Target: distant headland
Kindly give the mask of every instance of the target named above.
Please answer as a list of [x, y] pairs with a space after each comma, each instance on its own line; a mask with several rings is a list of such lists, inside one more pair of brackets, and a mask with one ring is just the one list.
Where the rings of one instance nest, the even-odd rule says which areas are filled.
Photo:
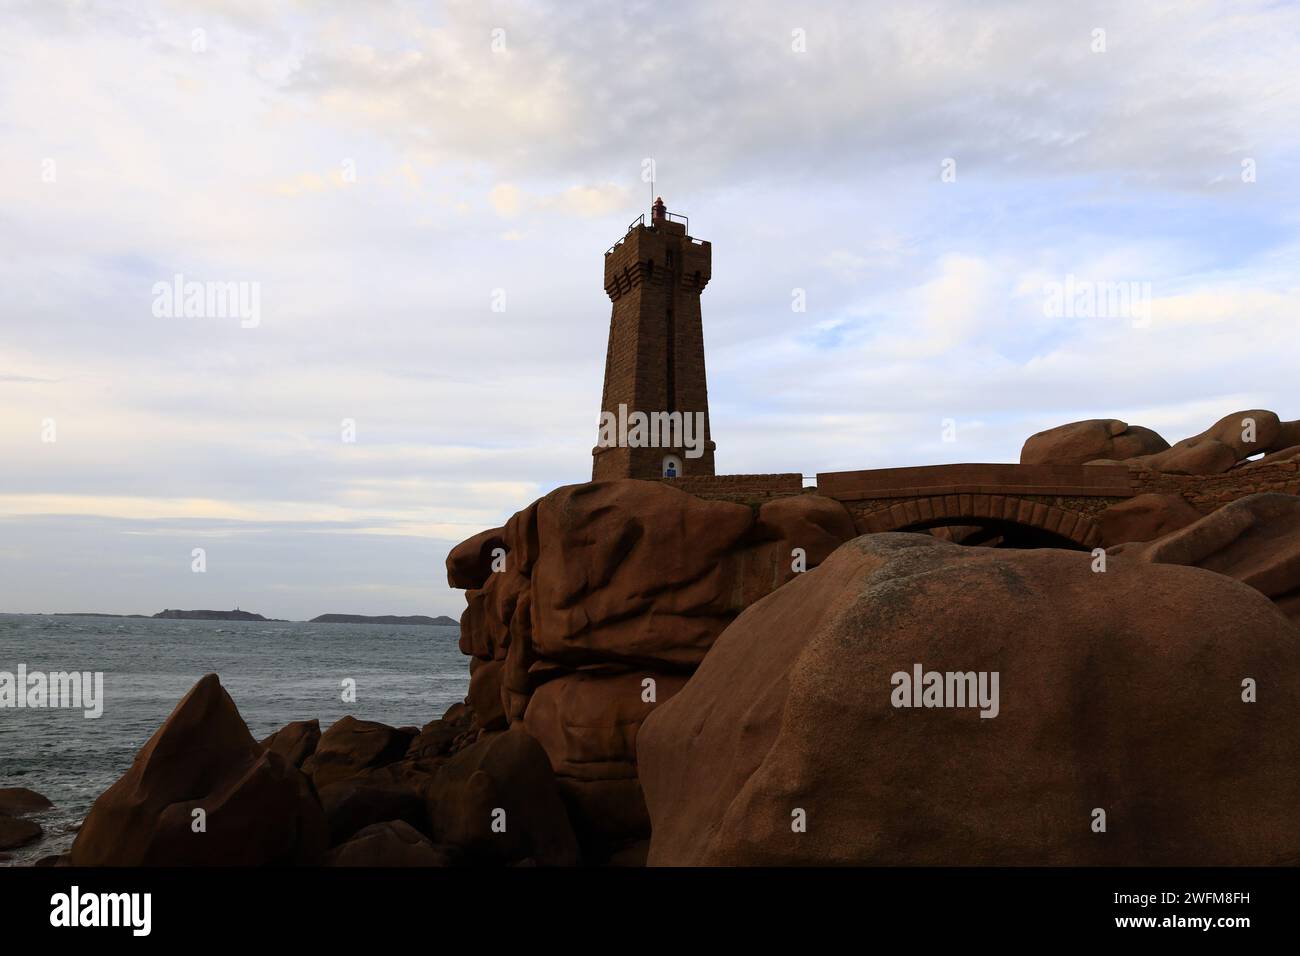
[[189, 620], [226, 620], [272, 622], [282, 622], [281, 619], [269, 619], [259, 614], [244, 611], [237, 609], [228, 611], [210, 610], [191, 610], [166, 609], [151, 616], [160, 619]]
[[[227, 611], [200, 609], [192, 610], [166, 609], [153, 615], [86, 612], [57, 612], [49, 616], [69, 617], [141, 618], [180, 620], [207, 620], [291, 623], [282, 619], [267, 618], [259, 614], [236, 609]], [[358, 624], [367, 623], [389, 625], [437, 626], [458, 627], [460, 621], [449, 616], [405, 615], [371, 615], [327, 613], [311, 619], [305, 623]]]
[[150, 617], [149, 615], [141, 614], [124, 614], [93, 612], [55, 612], [48, 616], [73, 617], [101, 617], [141, 619]]
[[374, 616], [370, 615], [342, 614], [324, 614], [312, 619], [308, 623], [369, 623], [397, 625], [459, 626], [459, 621], [446, 615], [434, 617], [422, 615], [408, 615], [404, 616], [386, 615]]

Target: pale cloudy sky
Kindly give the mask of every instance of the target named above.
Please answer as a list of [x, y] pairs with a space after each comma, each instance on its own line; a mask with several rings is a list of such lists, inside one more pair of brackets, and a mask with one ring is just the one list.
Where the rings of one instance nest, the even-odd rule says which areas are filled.
[[[1023, 438], [1053, 423], [1118, 416], [1178, 439], [1241, 407], [1267, 407], [1300, 418], [1300, 190], [1300, 8], [1277, 2], [682, 2], [263, 2], [259, 0], [0, 2], [0, 610], [150, 612], [163, 607], [243, 607], [291, 619], [327, 612], [459, 614], [464, 600], [444, 584], [447, 548], [557, 486], [589, 478], [610, 305], [601, 288], [602, 253], [649, 204], [641, 163], [655, 159], [659, 191], [714, 248], [714, 278], [704, 297], [713, 426], [720, 472], [817, 471], [957, 461], [1015, 461]], [[261, 322], [155, 316], [153, 285], [178, 273], [195, 280], [258, 283]], [[1150, 283], [1150, 317], [1045, 315], [1046, 288], [1075, 281]], [[207, 549], [207, 574], [190, 572], [194, 547]], [[356, 442], [342, 441], [342, 420], [356, 420]], [[957, 442], [942, 442], [943, 420], [956, 421]]]

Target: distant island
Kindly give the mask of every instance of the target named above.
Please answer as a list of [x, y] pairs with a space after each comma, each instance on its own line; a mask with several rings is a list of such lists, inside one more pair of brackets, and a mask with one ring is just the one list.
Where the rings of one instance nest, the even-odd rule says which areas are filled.
[[[267, 618], [262, 615], [237, 609], [227, 611], [202, 609], [189, 610], [168, 608], [152, 615], [84, 612], [55, 612], [49, 616], [189, 620], [207, 620], [282, 623], [293, 623], [282, 619]], [[433, 617], [425, 615], [371, 615], [328, 613], [318, 616], [305, 623], [372, 624], [459, 627], [459, 620], [445, 615]]]
[[459, 626], [459, 621], [445, 615], [434, 617], [422, 615], [409, 615], [405, 616], [385, 615], [378, 616], [349, 614], [324, 614], [310, 620], [309, 623], [369, 623], [395, 625]]
[[231, 611], [166, 609], [153, 615], [152, 618], [180, 620], [224, 620], [270, 622], [284, 622], [280, 619], [269, 619], [259, 614], [236, 609]]
[[120, 618], [146, 618], [150, 615], [140, 614], [116, 614], [93, 612], [55, 612], [49, 616], [82, 617], [97, 617]]

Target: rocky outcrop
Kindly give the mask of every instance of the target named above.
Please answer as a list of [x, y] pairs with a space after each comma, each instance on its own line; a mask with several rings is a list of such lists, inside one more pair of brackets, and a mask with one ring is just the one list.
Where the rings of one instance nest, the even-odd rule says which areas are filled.
[[[1276, 730], [1300, 722], [1300, 647], [1294, 627], [1262, 596], [1239, 582], [1204, 570], [1114, 557], [1105, 573], [1093, 573], [1090, 555], [1057, 550], [1008, 551], [956, 546], [922, 535], [890, 534], [858, 537], [813, 570], [750, 607], [720, 637], [688, 685], [648, 716], [637, 739], [638, 765], [653, 825], [650, 864], [951, 864], [1194, 865], [1265, 864], [1300, 859], [1300, 737]], [[919, 665], [926, 671], [999, 674], [997, 717], [982, 718], [980, 707], [894, 707], [901, 680]], [[1260, 684], [1256, 702], [1242, 700], [1247, 678]]]
[[1287, 451], [1300, 445], [1300, 421], [1283, 422], [1273, 411], [1254, 409], [1229, 414], [1201, 433], [1170, 445], [1154, 431], [1115, 420], [1101, 419], [1071, 423], [1035, 434], [1025, 442], [1021, 454], [1021, 464], [1108, 464], [1125, 463], [1159, 473], [1183, 475], [1216, 475], [1241, 466], [1257, 456]]
[[[460, 702], [418, 731], [344, 717], [328, 729], [300, 771], [285, 754], [299, 754], [314, 722], [297, 722], [258, 744], [214, 674], [199, 681], [140, 752], [129, 771], [94, 803], [66, 861], [75, 866], [327, 864], [337, 866], [429, 866], [499, 864], [573, 865], [579, 861], [576, 841], [545, 750], [521, 726], [495, 734], [476, 727], [471, 707]], [[0, 836], [26, 841], [40, 834], [30, 826], [8, 827], [9, 817], [0, 815]], [[10, 803], [35, 804], [29, 797], [10, 791]], [[315, 774], [319, 791], [305, 771]]]
[[321, 737], [312, 755], [304, 761], [302, 768], [318, 789], [338, 781], [347, 779], [368, 768], [377, 767], [396, 761], [404, 756], [415, 735], [377, 722], [358, 720], [350, 716], [345, 716], [331, 726]]
[[504, 660], [482, 660], [478, 658], [470, 658], [470, 681], [467, 699], [475, 714], [480, 727], [489, 730], [503, 730], [508, 726], [508, 720], [505, 708], [502, 682], [504, 665]]
[[1150, 541], [1197, 521], [1202, 515], [1179, 495], [1169, 494], [1145, 493], [1125, 500], [1106, 509], [1097, 518], [1103, 546], [1109, 547], [1127, 542], [1141, 542]]
[[[488, 732], [478, 725], [471, 704], [456, 704], [413, 736], [378, 723], [344, 718], [323, 735], [314, 770], [323, 783], [318, 791], [329, 829], [330, 865], [448, 865], [454, 860], [469, 864], [503, 864], [529, 861], [544, 865], [571, 865], [578, 862], [576, 846], [545, 752], [521, 727], [511, 732]], [[329, 752], [338, 755], [328, 760], [319, 759]]]
[[1241, 581], [1273, 600], [1292, 621], [1300, 625], [1300, 497], [1281, 494], [1256, 494], [1232, 502], [1178, 530], [1145, 544], [1131, 545], [1112, 549], [1111, 555], [1132, 557], [1145, 562], [1195, 566]]
[[1300, 420], [1294, 421], [1280, 421], [1276, 434], [1267, 451], [1274, 452], [1290, 449], [1297, 449], [1300, 445]]
[[1176, 474], [1203, 475], [1224, 473], [1249, 457], [1284, 447], [1277, 443], [1290, 433], [1292, 423], [1283, 424], [1275, 413], [1265, 410], [1246, 410], [1227, 415], [1202, 433], [1178, 442], [1166, 451], [1152, 455], [1132, 457], [1134, 462], [1155, 471]]
[[434, 840], [452, 845], [474, 859], [502, 863], [532, 862], [538, 865], [566, 866], [578, 863], [578, 848], [545, 750], [520, 727], [486, 736], [448, 759], [432, 780], [428, 792]]
[[257, 865], [319, 862], [327, 846], [324, 817], [308, 780], [282, 756], [261, 746], [254, 739], [217, 677], [211, 674], [201, 679], [144, 746], [125, 775], [95, 801], [71, 849], [72, 865]]
[[551, 762], [562, 794], [589, 856], [603, 857], [621, 845], [650, 836], [650, 824], [637, 774], [636, 738], [642, 722], [658, 706], [672, 697], [687, 682], [684, 674], [584, 671], [560, 676], [541, 685], [532, 696], [522, 725], [543, 746]]
[[1206, 475], [1223, 473], [1232, 468], [1239, 460], [1232, 448], [1216, 439], [1197, 440], [1188, 439], [1160, 454], [1135, 458], [1133, 462], [1157, 472], [1186, 475]]
[[449, 553], [446, 563], [449, 586], [455, 589], [468, 590], [482, 587], [492, 572], [493, 551], [505, 548], [504, 528], [495, 528], [481, 532], [460, 543]]
[[35, 842], [43, 835], [43, 828], [34, 821], [24, 819], [0, 812], [0, 850], [14, 849]]
[[465, 703], [457, 703], [448, 708], [443, 717], [429, 722], [411, 742], [405, 756], [406, 761], [430, 760], [450, 753], [468, 744], [477, 733], [475, 726], [476, 719], [471, 707]]
[[401, 821], [427, 835], [431, 829], [428, 814], [428, 805], [419, 785], [405, 786], [398, 780], [374, 781], [353, 779], [335, 782], [320, 789], [318, 794], [326, 819], [331, 845], [337, 845], [369, 826], [390, 821]]
[[[1257, 466], [1286, 461], [1293, 461], [1300, 457], [1300, 445], [1283, 447], [1282, 449], [1268, 453], [1259, 458], [1240, 463], [1235, 467], [1243, 469], [1251, 468]], [[1287, 424], [1297, 424], [1295, 423], [1283, 423]]]
[[261, 745], [285, 758], [293, 766], [301, 768], [306, 760], [315, 752], [321, 738], [321, 732], [318, 719], [291, 722], [262, 741]]
[[1035, 434], [1023, 444], [1020, 459], [1020, 464], [1082, 464], [1099, 459], [1116, 460], [1159, 452], [1169, 448], [1169, 443], [1153, 430], [1112, 419], [1097, 419], [1077, 422], [1055, 427]]
[[43, 836], [44, 830], [37, 821], [24, 819], [27, 815], [44, 811], [52, 808], [51, 802], [41, 794], [27, 788], [16, 787], [12, 788], [0, 788], [0, 851], [19, 848], [34, 842]]
[[[1288, 442], [1290, 423], [1241, 412], [1177, 447], [1120, 421], [1081, 422], [1037, 442], [1029, 454], [1064, 459], [1145, 451], [1130, 462], [1159, 492], [1121, 501], [1096, 518], [1111, 561], [1098, 575], [1088, 553], [961, 548], [929, 535], [857, 536], [845, 506], [811, 493], [745, 502], [696, 497], [667, 482], [617, 481], [561, 488], [450, 552], [448, 581], [468, 589], [460, 649], [471, 656], [468, 699], [419, 729], [344, 717], [322, 734], [318, 721], [295, 721], [257, 744], [213, 675], [199, 682], [137, 758], [128, 774], [96, 802], [68, 863], [326, 863], [339, 866], [537, 865], [676, 863], [1013, 863], [1017, 864], [1262, 863], [1299, 859], [1300, 746], [1272, 730], [1300, 716], [1295, 630], [1258, 592], [1300, 621], [1300, 498], [1260, 494], [1201, 517], [1267, 472], [1293, 476], [1292, 447], [1266, 453], [1272, 464], [1241, 458], [1261, 441]], [[926, 670], [999, 673], [998, 716], [983, 720], [973, 708], [893, 708], [891, 678], [919, 663]], [[1218, 468], [1228, 454], [1232, 476], [1163, 478], [1152, 466]], [[1229, 424], [1254, 415], [1259, 442], [1234, 441]], [[192, 810], [207, 811], [207, 833], [240, 836], [206, 841], [191, 832]], [[1268, 685], [1255, 704], [1240, 699], [1246, 678]], [[1106, 811], [1107, 830], [1093, 832], [1093, 809]]]
[[436, 846], [418, 831], [400, 819], [368, 826], [346, 842], [330, 851], [325, 860], [326, 865], [344, 867], [443, 867], [455, 865], [458, 860], [453, 848]]
[[27, 788], [16, 787], [14, 788], [0, 788], [0, 813], [16, 816], [22, 816], [32, 813], [38, 813], [52, 808], [52, 803], [41, 794]]
[[[609, 663], [688, 670], [700, 661], [715, 637], [746, 605], [792, 577], [792, 549], [803, 548], [810, 568], [855, 533], [850, 516], [840, 503], [813, 495], [774, 499], [758, 509], [732, 502], [701, 499], [662, 483], [626, 480], [561, 487], [514, 516], [504, 528], [481, 534], [452, 550], [447, 562], [450, 581], [482, 584], [467, 593], [468, 607], [462, 619], [461, 651], [486, 660], [504, 660], [516, 635], [528, 642], [532, 656], [573, 667]], [[488, 543], [499, 540], [506, 549], [505, 569], [492, 573], [481, 557]]]
[[483, 730], [522, 723], [543, 743], [586, 850], [599, 853], [645, 837], [648, 822], [635, 776], [634, 729], [655, 704], [641, 701], [643, 679], [656, 681], [661, 701], [684, 682], [720, 633], [744, 608], [797, 575], [796, 567], [812, 568], [856, 533], [850, 514], [838, 501], [810, 494], [781, 497], [754, 505], [696, 497], [665, 483], [621, 479], [560, 488], [513, 516], [504, 527], [480, 533], [453, 549], [446, 562], [450, 584], [469, 588], [461, 629], [461, 651], [474, 657], [469, 698]]

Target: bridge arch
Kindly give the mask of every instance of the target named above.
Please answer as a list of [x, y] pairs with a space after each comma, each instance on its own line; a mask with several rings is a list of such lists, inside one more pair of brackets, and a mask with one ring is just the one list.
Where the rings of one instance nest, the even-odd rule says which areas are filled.
[[886, 507], [862, 516], [859, 521], [861, 531], [868, 533], [899, 531], [923, 531], [946, 526], [975, 526], [1014, 537], [1028, 547], [1068, 547], [1090, 550], [1100, 545], [1101, 532], [1092, 517], [1040, 501], [1009, 495], [985, 493], [965, 494], [935, 495], [901, 499]]

